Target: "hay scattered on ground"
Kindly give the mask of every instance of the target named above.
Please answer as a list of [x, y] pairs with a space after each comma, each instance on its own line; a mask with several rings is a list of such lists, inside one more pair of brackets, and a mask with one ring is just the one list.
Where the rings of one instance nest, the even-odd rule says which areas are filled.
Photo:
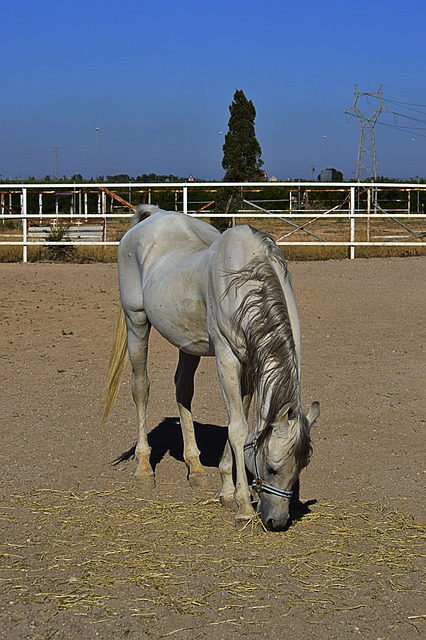
[[[63, 611], [92, 625], [102, 625], [114, 618], [133, 618], [148, 626], [155, 637], [166, 637], [200, 626], [225, 624], [238, 628], [241, 624], [259, 626], [267, 623], [269, 609], [279, 603], [283, 616], [294, 611], [324, 613], [364, 609], [379, 594], [419, 595], [413, 576], [420, 571], [426, 527], [403, 515], [389, 505], [358, 501], [336, 504], [320, 504], [284, 533], [265, 533], [258, 527], [248, 527], [237, 533], [232, 514], [221, 507], [216, 498], [191, 503], [155, 501], [138, 497], [124, 486], [110, 491], [82, 491], [40, 490], [11, 497], [1, 509], [1, 520], [10, 534], [1, 545], [1, 587], [10, 605], [3, 610], [3, 616], [13, 616], [13, 604], [17, 599], [44, 612], [45, 623]], [[425, 611], [409, 611], [410, 623], [418, 625], [424, 620]], [[23, 537], [16, 539], [11, 522], [18, 524]], [[166, 612], [169, 628], [164, 630]]]

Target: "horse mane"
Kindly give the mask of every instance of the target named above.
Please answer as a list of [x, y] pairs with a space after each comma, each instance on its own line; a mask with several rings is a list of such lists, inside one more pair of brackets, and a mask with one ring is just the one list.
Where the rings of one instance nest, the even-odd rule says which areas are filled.
[[248, 390], [257, 391], [259, 406], [264, 405], [264, 400], [268, 395], [269, 403], [265, 426], [259, 437], [259, 443], [267, 440], [272, 431], [276, 417], [285, 404], [290, 403], [292, 408], [289, 418], [296, 419], [299, 428], [292, 446], [299, 470], [308, 464], [311, 452], [308, 422], [301, 409], [299, 370], [293, 333], [287, 304], [281, 283], [273, 265], [281, 271], [285, 280], [290, 278], [285, 259], [272, 237], [251, 227], [252, 232], [259, 240], [263, 251], [249, 262], [244, 269], [234, 273], [230, 286], [240, 287], [248, 283], [252, 283], [233, 317], [234, 327], [244, 336], [245, 356], [243, 361], [244, 385]]

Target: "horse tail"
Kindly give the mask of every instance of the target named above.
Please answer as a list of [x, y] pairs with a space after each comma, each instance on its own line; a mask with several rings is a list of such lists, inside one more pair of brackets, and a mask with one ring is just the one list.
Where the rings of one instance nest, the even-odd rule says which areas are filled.
[[136, 211], [132, 217], [130, 222], [130, 226], [132, 227], [154, 214], [161, 210], [155, 205], [145, 204], [138, 206]]
[[128, 358], [127, 341], [127, 328], [123, 308], [121, 307], [117, 318], [112, 349], [110, 357], [109, 366], [105, 385], [102, 396], [102, 416], [104, 423], [115, 403]]

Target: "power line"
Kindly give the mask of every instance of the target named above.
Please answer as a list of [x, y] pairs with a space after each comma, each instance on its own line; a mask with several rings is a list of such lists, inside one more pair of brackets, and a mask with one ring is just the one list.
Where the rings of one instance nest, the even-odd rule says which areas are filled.
[[414, 133], [417, 135], [425, 135], [426, 137], [426, 133], [424, 134], [419, 133], [419, 132], [424, 131], [426, 132], [426, 127], [418, 127], [406, 126], [397, 124], [393, 124], [382, 122], [377, 122], [378, 125], [390, 128], [408, 133]]
[[417, 104], [413, 103], [408, 103], [390, 99], [384, 99], [384, 102], [397, 105], [407, 109], [407, 110], [422, 114], [422, 115], [426, 115], [424, 112], [414, 108], [414, 107], [418, 107], [425, 108], [426, 110], [426, 105]]

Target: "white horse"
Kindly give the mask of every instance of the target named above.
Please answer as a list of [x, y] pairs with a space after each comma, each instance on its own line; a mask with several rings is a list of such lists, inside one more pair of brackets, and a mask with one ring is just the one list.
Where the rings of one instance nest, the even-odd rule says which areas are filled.
[[[200, 462], [191, 411], [195, 373], [201, 356], [214, 356], [228, 415], [228, 440], [219, 467], [222, 481], [221, 502], [226, 505], [237, 505], [236, 519], [250, 519], [254, 513], [245, 467], [254, 477], [253, 485], [258, 494], [258, 511], [265, 526], [270, 530], [283, 529], [288, 519], [292, 489], [302, 468], [308, 465], [311, 451], [310, 429], [319, 414], [319, 403], [313, 403], [306, 416], [302, 410], [300, 394], [300, 328], [288, 271], [281, 253], [271, 237], [246, 225], [229, 229], [222, 234], [209, 224], [185, 214], [165, 211], [151, 205], [140, 206], [132, 221], [132, 225], [121, 241], [118, 252], [119, 283], [122, 309], [116, 332], [104, 398], [104, 414], [106, 418], [116, 398], [128, 351], [132, 367], [132, 386], [139, 432], [135, 453], [137, 461], [136, 475], [152, 487], [154, 479], [147, 436], [146, 411], [149, 392], [147, 369], [148, 336], [152, 325], [179, 350], [179, 361], [175, 376], [176, 395], [184, 441], [184, 458], [192, 485], [204, 486], [206, 474]], [[256, 397], [253, 429], [249, 432], [247, 416], [253, 393]]]

